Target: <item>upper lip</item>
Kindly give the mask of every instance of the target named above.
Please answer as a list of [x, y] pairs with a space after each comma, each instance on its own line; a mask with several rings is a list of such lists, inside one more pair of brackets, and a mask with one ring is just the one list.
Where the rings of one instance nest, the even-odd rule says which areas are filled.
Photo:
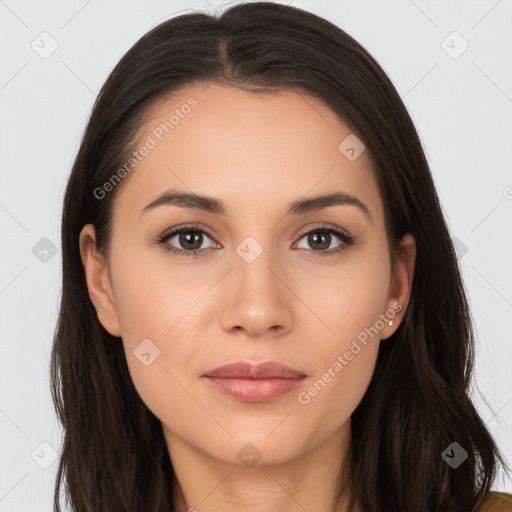
[[296, 378], [305, 377], [305, 374], [285, 365], [275, 362], [265, 362], [254, 364], [242, 361], [226, 364], [207, 372], [204, 376], [209, 377], [235, 378], [252, 379], [281, 378]]

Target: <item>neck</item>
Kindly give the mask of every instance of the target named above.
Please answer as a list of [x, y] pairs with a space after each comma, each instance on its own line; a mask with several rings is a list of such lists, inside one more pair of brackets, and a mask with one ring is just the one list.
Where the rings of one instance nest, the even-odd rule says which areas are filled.
[[[337, 506], [333, 509], [333, 501], [338, 489], [341, 465], [346, 455], [350, 440], [350, 423], [348, 429], [344, 426], [342, 431], [337, 432], [318, 446], [292, 460], [266, 465], [261, 462], [249, 467], [212, 457], [204, 452], [200, 451], [168, 431], [164, 431], [175, 474], [173, 503], [175, 512], [198, 512], [204, 510], [211, 512], [231, 511], [244, 512], [259, 512], [263, 509], [267, 512], [304, 512], [304, 510], [314, 510], [318, 512], [348, 512], [349, 495], [348, 490], [343, 494]], [[358, 512], [360, 508], [356, 507], [353, 512]]]

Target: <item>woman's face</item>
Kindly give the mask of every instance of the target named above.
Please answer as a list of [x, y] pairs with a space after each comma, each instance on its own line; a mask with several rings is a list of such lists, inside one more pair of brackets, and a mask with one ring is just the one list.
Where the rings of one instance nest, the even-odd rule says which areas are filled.
[[[81, 248], [91, 296], [103, 325], [112, 335], [121, 336], [132, 379], [143, 401], [161, 421], [171, 452], [174, 446], [185, 446], [225, 462], [247, 463], [247, 455], [269, 464], [295, 459], [335, 436], [350, 434], [349, 419], [371, 381], [381, 339], [389, 337], [399, 325], [408, 302], [414, 257], [406, 266], [400, 262], [392, 276], [385, 229], [383, 207], [367, 151], [330, 109], [312, 97], [290, 91], [277, 94], [256, 94], [229, 87], [192, 85], [155, 106], [141, 131], [136, 167], [127, 172], [115, 201], [109, 261], [92, 257], [94, 230], [90, 224], [81, 233]], [[216, 382], [232, 390], [232, 394], [221, 391], [207, 375], [219, 366], [239, 361], [255, 363], [272, 361], [294, 368], [302, 379], [267, 379], [258, 383], [226, 378]], [[202, 199], [152, 202], [171, 192], [209, 197]], [[183, 234], [172, 234], [159, 245], [158, 240], [177, 228], [187, 228]], [[312, 201], [316, 196], [339, 194], [334, 200]], [[114, 193], [107, 184], [98, 195]], [[412, 251], [414, 240], [409, 235], [404, 238]]]

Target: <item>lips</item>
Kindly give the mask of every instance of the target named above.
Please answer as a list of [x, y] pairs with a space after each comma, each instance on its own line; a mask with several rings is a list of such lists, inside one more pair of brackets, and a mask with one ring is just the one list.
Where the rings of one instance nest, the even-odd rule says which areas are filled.
[[265, 362], [257, 364], [252, 364], [247, 362], [239, 361], [240, 362], [230, 363], [219, 367], [206, 373], [206, 377], [234, 378], [245, 379], [260, 379], [283, 378], [298, 378], [305, 377], [305, 374], [295, 370], [294, 369], [276, 362]]
[[241, 361], [221, 366], [208, 372], [203, 376], [211, 386], [222, 394], [243, 402], [268, 402], [288, 393], [299, 386], [306, 377], [303, 373], [281, 364], [273, 362], [266, 362], [254, 365], [250, 363]]

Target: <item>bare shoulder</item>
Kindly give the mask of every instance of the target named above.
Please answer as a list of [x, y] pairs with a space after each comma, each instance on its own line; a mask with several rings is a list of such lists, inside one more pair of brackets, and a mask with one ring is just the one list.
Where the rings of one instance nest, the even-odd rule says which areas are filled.
[[512, 512], [512, 494], [507, 493], [495, 492], [491, 492], [489, 495], [487, 500], [481, 508], [481, 512]]

